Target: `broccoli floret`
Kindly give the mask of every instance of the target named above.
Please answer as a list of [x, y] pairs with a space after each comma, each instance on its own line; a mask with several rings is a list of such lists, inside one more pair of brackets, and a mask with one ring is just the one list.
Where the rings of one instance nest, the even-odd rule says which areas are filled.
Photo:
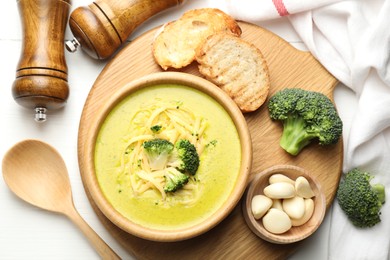
[[182, 140], [178, 140], [175, 144], [175, 148], [170, 159], [169, 160], [168, 165], [176, 168], [180, 171], [188, 173], [192, 175], [195, 175], [199, 166], [199, 156], [195, 147], [190, 141], [185, 139], [180, 139]]
[[268, 106], [271, 119], [278, 120], [283, 122], [283, 133], [280, 142], [282, 148], [292, 155], [297, 155], [301, 150], [315, 139], [318, 139], [320, 145], [328, 145], [337, 143], [342, 133], [342, 122], [332, 101], [326, 96], [318, 92], [310, 91], [296, 88], [281, 90], [271, 97]]
[[181, 188], [188, 182], [189, 178], [187, 175], [179, 171], [175, 168], [170, 167], [166, 169], [166, 173], [164, 176], [165, 180], [164, 191], [167, 192], [174, 192]]
[[150, 126], [150, 130], [154, 133], [157, 133], [161, 130], [162, 126], [160, 125], [155, 125], [151, 127]]
[[347, 173], [344, 178], [340, 183], [337, 193], [337, 197], [340, 207], [355, 226], [363, 228], [373, 226], [381, 221], [380, 218], [380, 210], [385, 201], [385, 187], [381, 184], [370, 185], [370, 182], [373, 177], [367, 172], [365, 172], [357, 168], [355, 168]]
[[174, 148], [173, 144], [167, 140], [163, 139], [151, 139], [153, 140], [146, 141], [143, 143], [143, 147], [145, 152], [148, 159], [149, 164], [152, 170], [161, 170], [165, 168], [169, 157], [172, 152]]

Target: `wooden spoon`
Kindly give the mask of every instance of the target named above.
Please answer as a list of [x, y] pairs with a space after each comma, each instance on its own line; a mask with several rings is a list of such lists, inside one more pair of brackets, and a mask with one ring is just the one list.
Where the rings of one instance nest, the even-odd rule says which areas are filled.
[[79, 227], [89, 240], [103, 259], [121, 259], [97, 234], [82, 218], [77, 211], [74, 206], [67, 170], [64, 161], [56, 150], [47, 144], [37, 140], [25, 140], [17, 144], [8, 151], [3, 159], [2, 165], [3, 177], [8, 186], [17, 196], [33, 205], [47, 210], [64, 214]]

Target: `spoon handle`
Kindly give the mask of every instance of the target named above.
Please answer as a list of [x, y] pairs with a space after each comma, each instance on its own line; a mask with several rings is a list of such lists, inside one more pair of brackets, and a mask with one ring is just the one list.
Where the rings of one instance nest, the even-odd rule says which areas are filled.
[[71, 221], [77, 225], [89, 240], [96, 250], [103, 260], [104, 259], [121, 259], [102, 239], [87, 223], [80, 215], [76, 209], [75, 208], [73, 204], [72, 203], [72, 207], [68, 207], [70, 208], [65, 213]]

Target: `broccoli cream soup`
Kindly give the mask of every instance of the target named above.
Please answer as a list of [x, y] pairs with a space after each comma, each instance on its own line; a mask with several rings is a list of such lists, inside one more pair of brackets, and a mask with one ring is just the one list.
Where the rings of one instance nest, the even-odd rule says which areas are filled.
[[238, 133], [232, 120], [220, 104], [207, 95], [195, 89], [178, 85], [158, 85], [138, 90], [127, 97], [112, 110], [105, 120], [98, 135], [95, 148], [95, 168], [98, 181], [104, 194], [113, 207], [130, 220], [140, 225], [161, 230], [168, 230], [186, 228], [201, 222], [218, 210], [228, 198], [233, 189], [240, 171], [241, 157], [241, 148]]

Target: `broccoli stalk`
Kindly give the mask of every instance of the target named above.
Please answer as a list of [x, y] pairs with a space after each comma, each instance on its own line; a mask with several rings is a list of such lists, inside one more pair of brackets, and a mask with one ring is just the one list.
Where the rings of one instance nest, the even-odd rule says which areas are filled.
[[380, 210], [385, 201], [385, 187], [381, 184], [370, 185], [370, 181], [374, 178], [368, 173], [357, 168], [348, 172], [340, 183], [337, 192], [337, 198], [340, 206], [350, 220], [355, 226], [363, 228], [373, 226], [381, 221], [380, 218]]
[[166, 173], [164, 176], [165, 180], [164, 191], [167, 192], [174, 192], [183, 187], [189, 180], [189, 176], [177, 170], [176, 168], [171, 167], [166, 169]]
[[280, 145], [284, 150], [293, 155], [297, 155], [304, 147], [308, 145], [315, 136], [311, 133], [310, 133], [305, 130], [307, 126], [305, 120], [299, 116], [294, 114], [290, 116], [285, 120], [283, 122], [283, 132], [280, 141]]
[[163, 139], [153, 139], [149, 141], [144, 141], [143, 146], [146, 156], [147, 156], [150, 167], [153, 170], [161, 170], [165, 168], [169, 157], [172, 152], [174, 148], [173, 144], [167, 140]]
[[278, 92], [269, 99], [268, 107], [271, 119], [282, 121], [283, 125], [283, 132], [280, 141], [280, 146], [292, 155], [296, 155], [305, 147], [315, 139], [318, 139], [320, 145], [336, 144], [342, 133], [342, 122], [338, 115], [335, 107], [328, 97], [318, 92], [309, 91], [297, 88], [294, 89], [285, 89]]
[[374, 184], [373, 183], [372, 188], [376, 193], [378, 197], [378, 199], [381, 204], [380, 206], [382, 206], [385, 202], [385, 186], [381, 184]]
[[192, 175], [195, 175], [199, 166], [199, 156], [194, 145], [188, 140], [185, 139], [181, 139], [175, 143], [175, 148], [170, 159], [169, 158], [168, 165], [176, 168], [180, 171], [188, 173]]

